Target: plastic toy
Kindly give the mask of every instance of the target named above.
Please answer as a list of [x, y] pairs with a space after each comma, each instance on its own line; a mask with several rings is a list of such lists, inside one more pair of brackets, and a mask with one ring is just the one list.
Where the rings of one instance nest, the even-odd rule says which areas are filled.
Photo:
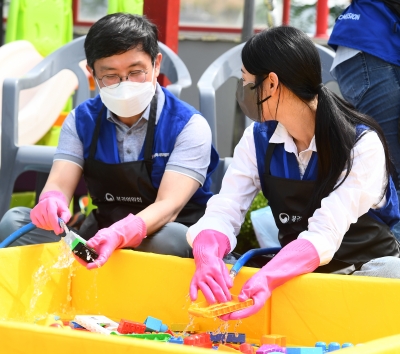
[[154, 333], [134, 334], [120, 334], [117, 332], [113, 331], [109, 334], [114, 335], [128, 337], [140, 339], [158, 341], [163, 342], [167, 342], [171, 338], [171, 334], [161, 333]]
[[178, 344], [182, 344], [183, 346], [184, 342], [184, 341], [182, 337], [170, 337], [168, 341], [170, 343]]
[[275, 344], [285, 348], [286, 344], [286, 337], [281, 335], [277, 335], [272, 334], [268, 335], [263, 335], [261, 338], [260, 343], [261, 345], [266, 344]]
[[164, 332], [168, 330], [168, 326], [162, 323], [162, 321], [156, 318], [149, 316], [148, 316], [144, 322], [144, 323], [146, 326], [146, 331], [151, 332]]
[[241, 353], [248, 354], [253, 354], [257, 351], [256, 350], [251, 344], [247, 343], [242, 343], [239, 348]]
[[236, 337], [236, 333], [224, 333], [212, 334], [210, 331], [210, 337], [211, 341], [215, 342], [234, 343], [238, 343], [240, 344], [245, 342], [246, 338], [245, 334], [241, 333], [239, 333]]
[[86, 241], [80, 236], [72, 231], [70, 231], [64, 222], [60, 219], [59, 223], [64, 230], [66, 234], [64, 240], [68, 245], [71, 249], [74, 254], [81, 259], [87, 263], [90, 263], [94, 261], [99, 257], [96, 251], [86, 246]]
[[191, 332], [198, 332], [200, 331], [200, 327], [199, 324], [191, 324], [189, 325], [185, 323], [174, 323], [170, 325], [170, 329], [173, 331], [179, 332], [183, 332], [185, 331], [190, 333]]
[[117, 330], [118, 324], [105, 316], [99, 315], [76, 315], [73, 321], [87, 329], [91, 332], [94, 332], [108, 335], [112, 332]]
[[323, 349], [319, 347], [288, 347], [286, 353], [289, 354], [323, 354], [325, 353]]
[[131, 334], [135, 333], [138, 334], [142, 334], [145, 332], [146, 326], [145, 324], [122, 319], [121, 318], [117, 331], [122, 334]]
[[256, 352], [256, 354], [260, 354], [275, 353], [286, 353], [286, 348], [273, 344], [263, 344]]
[[219, 352], [220, 351], [236, 353], [241, 353], [240, 351], [226, 345], [222, 344], [221, 343], [218, 347]]
[[232, 300], [224, 303], [219, 303], [210, 305], [205, 301], [191, 304], [188, 310], [189, 314], [200, 317], [211, 318], [216, 317], [236, 311], [242, 309], [246, 308], [253, 305], [253, 299], [249, 299], [243, 302], [239, 302], [237, 295], [232, 295]]
[[212, 348], [213, 345], [210, 339], [210, 335], [207, 333], [203, 333], [199, 334], [191, 335], [189, 336], [184, 338], [184, 344], [199, 347], [208, 348]]

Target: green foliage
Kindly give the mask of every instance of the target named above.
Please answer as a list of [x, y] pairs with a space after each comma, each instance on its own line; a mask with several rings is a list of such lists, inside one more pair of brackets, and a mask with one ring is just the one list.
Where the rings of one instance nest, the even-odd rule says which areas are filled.
[[267, 206], [267, 201], [261, 192], [257, 194], [251, 206], [246, 215], [244, 223], [243, 223], [239, 234], [237, 237], [237, 245], [234, 251], [241, 254], [251, 249], [259, 248], [259, 245], [255, 235], [251, 221], [250, 216], [251, 211], [259, 209]]

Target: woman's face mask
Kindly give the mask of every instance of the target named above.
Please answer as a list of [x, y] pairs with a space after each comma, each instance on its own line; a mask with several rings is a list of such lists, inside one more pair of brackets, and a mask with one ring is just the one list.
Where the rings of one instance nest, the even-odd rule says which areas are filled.
[[236, 98], [239, 105], [243, 112], [246, 116], [254, 121], [258, 122], [262, 122], [258, 109], [261, 104], [269, 99], [272, 96], [269, 96], [258, 102], [257, 96], [257, 92], [255, 88], [255, 83], [251, 82], [244, 84], [242, 77], [238, 82], [236, 93]]
[[146, 81], [142, 83], [126, 81], [121, 82], [118, 87], [114, 88], [104, 87], [100, 88], [100, 95], [103, 102], [108, 109], [119, 117], [128, 118], [139, 114], [145, 110], [150, 103], [155, 93], [155, 86], [153, 83], [155, 64], [154, 64], [152, 77], [152, 81]]

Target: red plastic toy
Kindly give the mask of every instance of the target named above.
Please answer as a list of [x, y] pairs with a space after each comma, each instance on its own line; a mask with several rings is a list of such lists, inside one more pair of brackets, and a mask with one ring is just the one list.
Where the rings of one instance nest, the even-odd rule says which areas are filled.
[[184, 338], [184, 343], [185, 345], [189, 345], [206, 348], [212, 348], [213, 345], [211, 341], [210, 336], [208, 333], [202, 333], [200, 334], [191, 335], [189, 336]]
[[137, 322], [121, 319], [118, 326], [117, 331], [122, 334], [131, 334], [133, 333], [142, 334], [145, 332], [146, 326], [145, 324]]

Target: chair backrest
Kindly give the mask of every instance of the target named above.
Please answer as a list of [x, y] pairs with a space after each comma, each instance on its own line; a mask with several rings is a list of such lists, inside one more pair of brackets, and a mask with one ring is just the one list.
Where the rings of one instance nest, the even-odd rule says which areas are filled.
[[13, 0], [10, 4], [7, 22], [5, 40], [6, 43], [17, 40], [27, 40], [32, 43], [42, 56], [46, 56], [72, 40], [73, 36], [72, 0], [43, 0], [39, 1]]
[[161, 73], [165, 75], [169, 80], [172, 83], [166, 87], [169, 91], [179, 98], [181, 93], [182, 89], [191, 86], [192, 82], [191, 77], [189, 71], [184, 63], [180, 57], [168, 47], [164, 43], [159, 42], [159, 50], [163, 57], [161, 65]]
[[[228, 80], [233, 77], [239, 79], [241, 76], [241, 68], [242, 64], [241, 57], [241, 52], [245, 42], [232, 48], [223, 54], [218, 58], [204, 71], [197, 84], [199, 91], [199, 105], [200, 111], [209, 123], [212, 133], [213, 144], [218, 150], [217, 133], [216, 104], [216, 90]], [[330, 75], [330, 69], [335, 53], [331, 50], [318, 44], [316, 44], [321, 60], [322, 68], [322, 81], [325, 84], [336, 80]], [[246, 117], [246, 127], [252, 122]]]
[[[1, 131], [1, 157], [0, 180], [0, 219], [8, 209], [15, 180], [22, 172], [31, 170], [46, 173], [51, 169], [55, 147], [34, 145], [18, 145], [18, 131], [20, 92], [40, 85], [66, 69], [71, 71], [78, 77], [78, 87], [73, 98], [73, 106], [75, 107], [91, 96], [87, 74], [81, 67], [82, 61], [86, 60], [84, 49], [85, 37], [79, 37], [49, 55], [32, 69], [22, 78], [6, 78], [3, 83], [3, 96]], [[160, 50], [164, 58], [161, 65], [161, 73], [165, 74], [172, 84], [166, 87], [174, 94], [179, 97], [182, 87], [188, 87], [191, 83], [190, 75], [182, 60], [171, 50], [160, 42]], [[48, 100], [51, 100], [51, 93], [48, 93]]]
[[216, 90], [228, 80], [229, 78], [234, 77], [239, 79], [241, 76], [241, 69], [242, 63], [240, 54], [244, 45], [244, 42], [232, 48], [223, 54], [212, 63], [205, 71], [200, 78], [197, 84], [200, 96], [199, 99], [199, 107], [201, 112], [206, 119], [211, 128], [213, 144], [218, 151], [216, 112]]

